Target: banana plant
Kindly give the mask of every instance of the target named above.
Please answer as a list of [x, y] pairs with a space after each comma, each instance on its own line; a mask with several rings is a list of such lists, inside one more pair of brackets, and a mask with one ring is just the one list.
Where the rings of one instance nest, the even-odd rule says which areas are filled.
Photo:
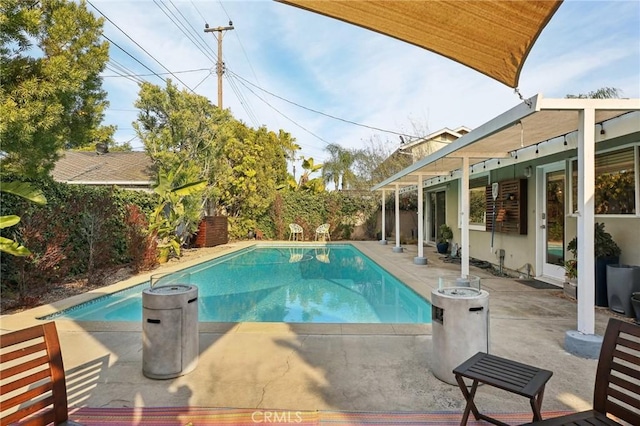
[[156, 208], [152, 213], [150, 219], [150, 231], [156, 234], [158, 241], [158, 248], [172, 251], [180, 257], [181, 247], [189, 233], [188, 228], [189, 215], [184, 204], [184, 198], [202, 191], [207, 187], [207, 180], [194, 181], [183, 185], [176, 186], [177, 177], [180, 173], [182, 166], [177, 169], [166, 172], [159, 172], [158, 177], [158, 183], [154, 188], [154, 192], [158, 194], [160, 198], [160, 202]]
[[[0, 182], [0, 191], [13, 194], [21, 197], [40, 205], [46, 204], [46, 198], [40, 190], [25, 182], [15, 181], [10, 182]], [[0, 236], [0, 251], [16, 256], [27, 256], [31, 254], [30, 250], [18, 242], [11, 239]], [[0, 229], [2, 229], [17, 225], [21, 219], [18, 215], [7, 215], [5, 216], [0, 216]]]

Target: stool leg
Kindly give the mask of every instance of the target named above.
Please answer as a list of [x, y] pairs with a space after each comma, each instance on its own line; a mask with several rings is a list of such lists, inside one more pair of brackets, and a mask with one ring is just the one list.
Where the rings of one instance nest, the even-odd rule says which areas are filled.
[[467, 424], [469, 415], [471, 411], [472, 411], [476, 420], [480, 419], [479, 418], [479, 413], [477, 409], [473, 400], [474, 399], [478, 384], [478, 381], [474, 380], [470, 392], [468, 390], [464, 381], [462, 377], [456, 375], [456, 379], [466, 401], [466, 405], [463, 414], [460, 425], [463, 426]]
[[538, 394], [531, 398], [530, 403], [532, 408], [533, 414], [533, 420], [534, 422], [538, 421], [542, 421], [541, 410], [542, 403], [544, 394], [545, 386], [543, 386]]

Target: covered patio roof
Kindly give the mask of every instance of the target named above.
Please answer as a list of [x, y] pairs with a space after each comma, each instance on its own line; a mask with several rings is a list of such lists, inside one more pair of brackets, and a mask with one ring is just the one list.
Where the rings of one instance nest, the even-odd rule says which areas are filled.
[[[602, 123], [614, 118], [640, 109], [640, 99], [545, 99], [542, 95], [538, 94], [468, 133], [449, 145], [439, 150], [374, 186], [373, 190], [394, 190], [396, 186], [405, 187], [417, 184], [419, 175], [426, 179], [433, 177], [459, 176], [463, 157], [469, 158], [469, 165], [482, 164], [488, 161], [504, 159], [511, 164], [518, 162], [518, 152], [521, 160], [526, 148], [538, 145], [543, 150], [545, 143], [564, 146], [563, 140], [566, 135], [576, 132], [579, 126], [579, 114], [582, 109], [593, 109], [595, 113], [595, 123]], [[569, 147], [576, 148], [575, 136]]]
[[[559, 152], [565, 149], [577, 149], [578, 174], [587, 178], [579, 179], [577, 198], [577, 237], [584, 247], [594, 247], [594, 215], [595, 145], [603, 129], [606, 133], [607, 120], [627, 120], [620, 134], [607, 135], [613, 137], [638, 132], [640, 128], [640, 99], [545, 99], [539, 94], [527, 100], [432, 154], [373, 187], [372, 190], [381, 190], [384, 196], [386, 190], [394, 190], [396, 199], [396, 246], [393, 251], [399, 251], [399, 195], [401, 187], [412, 190], [425, 186], [425, 178], [442, 177], [461, 180], [459, 213], [460, 217], [461, 276], [466, 277], [469, 273], [469, 221], [465, 219], [469, 216], [469, 181], [474, 165], [483, 162], [503, 160], [501, 167], [534, 158], [532, 146], [549, 145], [546, 155]], [[578, 335], [570, 334], [574, 341], [594, 334], [595, 257], [593, 250], [579, 250], [578, 255], [578, 316]], [[420, 258], [423, 245], [423, 191], [418, 191], [418, 249]], [[570, 134], [573, 140], [570, 145], [567, 140]]]
[[425, 1], [387, 0], [383, 1], [361, 0], [277, 0], [277, 1], [334, 18], [381, 33], [426, 49], [465, 65], [513, 88], [518, 86], [520, 71], [534, 43], [562, 2], [561, 0], [498, 1]]

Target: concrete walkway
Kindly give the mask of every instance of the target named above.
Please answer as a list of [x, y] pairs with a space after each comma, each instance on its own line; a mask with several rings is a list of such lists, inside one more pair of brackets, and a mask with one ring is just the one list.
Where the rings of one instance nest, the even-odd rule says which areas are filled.
[[[378, 411], [445, 410], [462, 411], [465, 404], [460, 390], [435, 378], [430, 371], [433, 354], [431, 325], [303, 325], [252, 323], [230, 324], [203, 324], [200, 328], [200, 360], [196, 370], [185, 376], [168, 380], [151, 380], [142, 375], [141, 325], [126, 323], [77, 323], [65, 320], [57, 320], [67, 375], [70, 405], [91, 407], [172, 406], [230, 407], [293, 410], [367, 410]], [[496, 277], [472, 266], [471, 273], [482, 277], [482, 287], [490, 293], [490, 344], [492, 353], [554, 371], [546, 389], [543, 410], [580, 410], [590, 408], [597, 361], [578, 358], [563, 351], [564, 332], [577, 328], [576, 303], [561, 296], [562, 290], [540, 290], [520, 283], [512, 279]], [[392, 253], [392, 244], [382, 245], [377, 242], [354, 242], [355, 246], [428, 299], [441, 274], [461, 271], [459, 265], [443, 262], [433, 247], [424, 247], [429, 264], [423, 267], [413, 263], [418, 247], [406, 245], [404, 253]], [[476, 398], [479, 408], [486, 411], [530, 411], [528, 400], [482, 385]], [[0, 318], [2, 331], [22, 328], [36, 322], [36, 317], [90, 297], [85, 295], [71, 300]], [[596, 309], [596, 334], [603, 334], [609, 315], [605, 310]], [[130, 281], [102, 290], [100, 294], [134, 283]], [[226, 250], [234, 250], [248, 243], [228, 244]], [[138, 277], [137, 282], [143, 281], [149, 277]]]

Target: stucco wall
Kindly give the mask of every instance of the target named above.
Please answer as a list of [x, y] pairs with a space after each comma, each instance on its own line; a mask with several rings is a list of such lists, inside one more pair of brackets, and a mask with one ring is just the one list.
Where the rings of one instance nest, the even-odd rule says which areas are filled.
[[[640, 218], [630, 218], [616, 217], [618, 218], [599, 216], [595, 216], [595, 222], [605, 224], [605, 231], [611, 234], [613, 239], [621, 249], [620, 262], [623, 264], [636, 265], [640, 265]], [[566, 236], [566, 244], [576, 235], [577, 221], [577, 217], [568, 217], [565, 222]]]

